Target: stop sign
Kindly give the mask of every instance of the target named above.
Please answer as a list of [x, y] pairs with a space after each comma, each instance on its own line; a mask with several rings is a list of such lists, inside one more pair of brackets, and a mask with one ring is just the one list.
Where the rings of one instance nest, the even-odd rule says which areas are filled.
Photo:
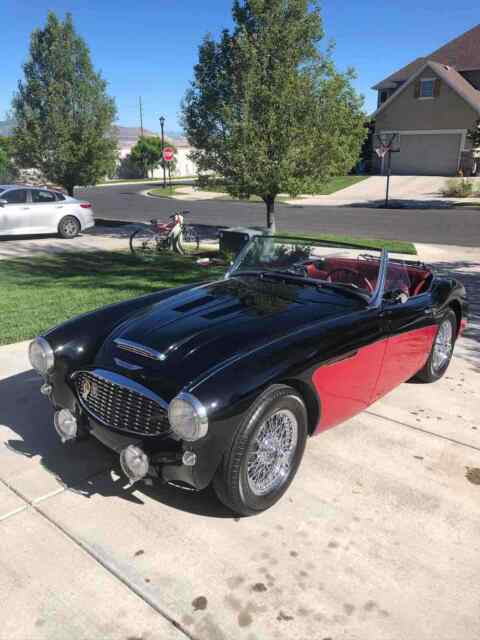
[[173, 161], [174, 157], [174, 149], [169, 147], [165, 147], [163, 151], [163, 158], [165, 162], [169, 162]]

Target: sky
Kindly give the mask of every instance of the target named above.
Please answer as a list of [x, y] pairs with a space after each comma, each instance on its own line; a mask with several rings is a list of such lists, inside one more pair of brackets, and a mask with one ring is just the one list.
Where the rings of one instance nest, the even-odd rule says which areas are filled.
[[[108, 82], [108, 92], [115, 98], [118, 110], [118, 124], [125, 126], [139, 126], [138, 98], [142, 95], [144, 114], [144, 127], [154, 131], [159, 131], [158, 117], [163, 114], [166, 119], [166, 130], [173, 133], [180, 130], [179, 116], [181, 100], [193, 76], [193, 68], [198, 56], [198, 47], [207, 32], [217, 37], [222, 29], [231, 26], [231, 0], [32, 0], [0, 0], [0, 120], [5, 116], [18, 82], [22, 75], [22, 64], [27, 57], [30, 33], [34, 28], [43, 26], [49, 9], [63, 17], [67, 11], [72, 14], [75, 26], [90, 48], [93, 63]], [[477, 24], [480, 16], [474, 2], [456, 6], [449, 0], [396, 0], [323, 0], [322, 11], [326, 41], [333, 40], [336, 44], [334, 59], [340, 71], [352, 66], [356, 71], [355, 88], [365, 96], [365, 110], [369, 113], [375, 109], [376, 97], [371, 86], [415, 58], [427, 54]]]

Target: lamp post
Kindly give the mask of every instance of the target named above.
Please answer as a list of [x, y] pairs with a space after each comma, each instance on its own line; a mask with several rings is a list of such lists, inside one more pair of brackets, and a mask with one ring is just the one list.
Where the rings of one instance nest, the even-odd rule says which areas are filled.
[[162, 155], [163, 177], [163, 188], [166, 188], [166, 171], [165, 162], [163, 157], [164, 143], [164, 131], [165, 117], [161, 116], [159, 120], [160, 121], [161, 131], [161, 137]]

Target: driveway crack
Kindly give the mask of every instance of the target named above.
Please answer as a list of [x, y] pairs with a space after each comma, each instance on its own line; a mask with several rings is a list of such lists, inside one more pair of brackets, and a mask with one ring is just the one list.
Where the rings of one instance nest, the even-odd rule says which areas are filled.
[[437, 438], [447, 441], [453, 444], [471, 449], [480, 452], [480, 447], [463, 442], [447, 436], [442, 435], [432, 431], [397, 420], [393, 418], [390, 418], [372, 411], [367, 410], [365, 413], [367, 413], [383, 420], [394, 423], [399, 425], [431, 436]]

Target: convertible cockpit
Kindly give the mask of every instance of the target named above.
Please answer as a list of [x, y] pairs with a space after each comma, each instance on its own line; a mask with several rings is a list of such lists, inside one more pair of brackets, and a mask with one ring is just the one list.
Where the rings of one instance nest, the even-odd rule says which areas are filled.
[[[371, 293], [375, 290], [379, 272], [379, 257], [362, 254], [355, 258], [339, 256], [329, 256], [304, 263], [309, 278], [354, 285]], [[385, 284], [385, 292], [399, 290], [411, 297], [418, 295], [428, 290], [433, 276], [431, 271], [423, 265], [412, 265], [399, 260], [390, 259], [387, 269]]]

